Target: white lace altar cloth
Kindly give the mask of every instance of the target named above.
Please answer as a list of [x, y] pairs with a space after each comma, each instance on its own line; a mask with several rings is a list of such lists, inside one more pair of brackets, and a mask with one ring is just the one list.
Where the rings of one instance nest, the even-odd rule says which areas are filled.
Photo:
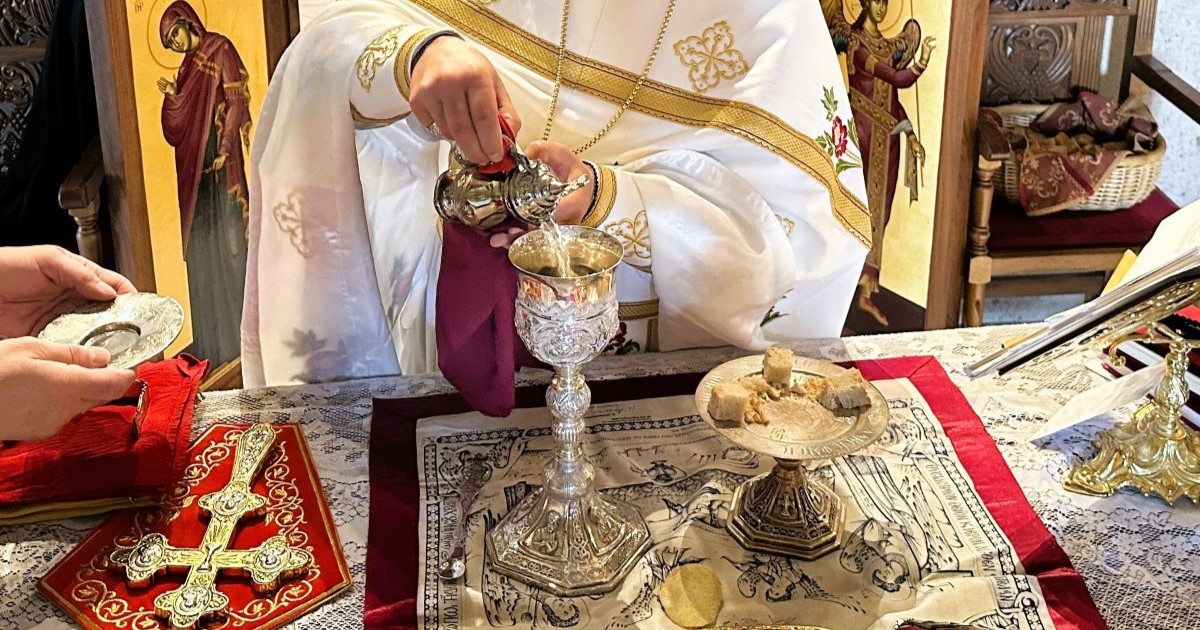
[[[417, 427], [420, 492], [421, 585], [416, 601], [423, 602], [420, 628], [544, 627], [549, 628], [672, 628], [654, 592], [671, 570], [683, 564], [702, 563], [719, 575], [725, 602], [718, 623], [818, 625], [841, 630], [891, 630], [907, 620], [972, 623], [988, 629], [1039, 630], [1054, 628], [1036, 578], [1025, 577], [1016, 552], [977, 494], [932, 410], [908, 379], [875, 381], [893, 411], [888, 429], [876, 444], [856, 454], [808, 469], [810, 478], [828, 483], [846, 506], [846, 537], [843, 547], [811, 563], [745, 550], [729, 536], [724, 525], [736, 486], [771, 469], [775, 460], [743, 449], [722, 438], [697, 416], [692, 396], [599, 405], [590, 410], [585, 449], [596, 470], [597, 485], [609, 497], [632, 504], [646, 517], [654, 544], [617, 591], [601, 596], [558, 598], [496, 573], [483, 554], [484, 534], [531, 490], [554, 447], [547, 409], [520, 410], [498, 423], [473, 413], [421, 420]], [[467, 572], [463, 583], [445, 584], [436, 575], [437, 560], [451, 544], [458, 517], [457, 489], [467, 457], [482, 458], [493, 471], [467, 517]]]
[[[1003, 340], [1033, 331], [1028, 325], [861, 337], [796, 345], [801, 354], [833, 360], [929, 355], [937, 357], [976, 408], [1033, 506], [1083, 576], [1098, 607], [1113, 630], [1192, 630], [1200, 627], [1200, 508], [1189, 504], [1172, 507], [1127, 491], [1110, 498], [1097, 499], [1068, 493], [1059, 484], [1070, 465], [1088, 455], [1103, 421], [1081, 425], [1034, 446], [1026, 441], [1053, 411], [1074, 395], [1100, 379], [1080, 364], [1072, 369], [1029, 369], [1001, 378], [970, 382], [962, 375], [961, 366], [991, 353]], [[452, 388], [439, 376], [420, 376], [210, 393], [198, 406], [194, 434], [217, 421], [270, 421], [303, 423], [355, 583], [343, 595], [288, 626], [324, 630], [361, 630], [369, 495], [367, 456], [372, 397], [416, 397], [449, 392]], [[101, 521], [98, 517], [0, 529], [0, 630], [28, 630], [50, 618], [70, 622], [35, 590], [36, 580]], [[588, 379], [609, 379], [675, 373], [703, 372], [743, 352], [725, 349], [602, 358], [587, 366]], [[520, 379], [521, 384], [547, 383], [547, 373], [536, 373]]]

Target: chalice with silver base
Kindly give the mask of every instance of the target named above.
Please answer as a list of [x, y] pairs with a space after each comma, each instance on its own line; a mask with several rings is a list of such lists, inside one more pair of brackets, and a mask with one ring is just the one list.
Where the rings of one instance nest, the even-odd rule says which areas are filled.
[[542, 486], [522, 500], [486, 535], [486, 552], [496, 571], [559, 596], [573, 596], [608, 592], [616, 588], [648, 549], [652, 540], [644, 519], [634, 506], [606, 498], [595, 488], [595, 472], [581, 448], [586, 426], [583, 419], [592, 397], [582, 374], [582, 366], [602, 352], [618, 329], [617, 306], [613, 274], [624, 252], [618, 240], [601, 231], [581, 226], [563, 226], [559, 228], [572, 272], [558, 272], [557, 255], [545, 230], [534, 230], [520, 237], [510, 248], [509, 259], [518, 270], [518, 291], [515, 320], [519, 335], [535, 357], [554, 367], [555, 374], [546, 394], [556, 445], [552, 459], [544, 469]]

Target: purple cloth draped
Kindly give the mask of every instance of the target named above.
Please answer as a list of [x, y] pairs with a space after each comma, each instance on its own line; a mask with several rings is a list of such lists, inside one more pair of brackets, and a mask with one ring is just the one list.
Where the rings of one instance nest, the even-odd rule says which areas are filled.
[[[437, 288], [436, 321], [438, 364], [444, 375], [474, 409], [491, 417], [505, 417], [513, 410], [515, 402], [515, 370], [523, 366], [530, 367], [539, 365], [518, 337], [514, 326], [517, 272], [509, 262], [506, 249], [490, 247], [490, 234], [465, 225], [447, 222], [443, 226], [443, 250]], [[496, 229], [500, 232], [519, 225], [513, 220]]]

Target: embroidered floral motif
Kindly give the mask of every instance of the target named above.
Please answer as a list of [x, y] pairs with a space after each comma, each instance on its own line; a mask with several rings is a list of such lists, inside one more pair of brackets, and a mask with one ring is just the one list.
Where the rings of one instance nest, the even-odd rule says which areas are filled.
[[356, 64], [356, 74], [359, 82], [364, 91], [370, 92], [372, 83], [378, 68], [394, 56], [401, 45], [400, 34], [404, 27], [398, 26], [390, 29], [381, 34], [372, 41], [360, 55]]
[[641, 259], [649, 263], [652, 253], [648, 232], [647, 213], [643, 210], [637, 213], [633, 218], [620, 220], [609, 226], [607, 232], [618, 239], [623, 245], [625, 261], [633, 267], [642, 271], [650, 273], [650, 266], [636, 264], [629, 259]]
[[839, 116], [833, 119], [833, 127], [831, 140], [833, 144], [835, 156], [839, 158], [847, 152], [848, 144], [848, 129], [846, 125]]
[[608, 346], [604, 349], [603, 354], [609, 354], [622, 355], [640, 352], [640, 344], [636, 341], [627, 339], [628, 327], [626, 322], [620, 322], [618, 332], [610, 341]]
[[703, 93], [718, 85], [722, 79], [732, 79], [745, 75], [748, 71], [749, 67], [741, 52], [734, 48], [734, 38], [729, 26], [725, 21], [721, 21], [704, 30], [701, 36], [691, 36], [674, 43], [674, 49], [681, 62], [689, 67], [688, 78], [696, 92]]
[[862, 168], [862, 161], [858, 148], [858, 141], [856, 127], [853, 118], [849, 119], [848, 123], [842, 119], [837, 110], [839, 105], [832, 88], [825, 87], [822, 100], [822, 104], [826, 112], [826, 119], [831, 123], [831, 129], [815, 139], [817, 143], [833, 161], [835, 166], [835, 172], [839, 174], [850, 169]]
[[792, 235], [795, 228], [795, 222], [792, 220], [780, 214], [775, 215], [788, 237]]
[[784, 317], [788, 314], [777, 312], [773, 305], [769, 311], [760, 324], [760, 327], [764, 327], [776, 320], [780, 318]]
[[[788, 313], [779, 312], [777, 308], [780, 303], [776, 303], [776, 305], [772, 306], [764, 317], [760, 324], [760, 328], [764, 327], [778, 319], [788, 316]], [[783, 298], [779, 299], [781, 303], [787, 297], [786, 293]]]
[[312, 250], [304, 232], [301, 210], [304, 202], [303, 196], [296, 191], [288, 195], [287, 199], [275, 205], [272, 209], [272, 214], [277, 224], [282, 231], [288, 234], [291, 244], [301, 256], [306, 257], [311, 254]]

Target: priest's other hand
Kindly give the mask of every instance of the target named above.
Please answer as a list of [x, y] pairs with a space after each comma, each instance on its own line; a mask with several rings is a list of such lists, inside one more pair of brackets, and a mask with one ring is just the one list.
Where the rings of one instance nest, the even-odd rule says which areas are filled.
[[122, 293], [131, 293], [136, 291], [131, 282], [119, 274], [101, 267], [83, 257], [54, 246], [31, 246], [27, 247], [0, 247], [0, 338], [10, 338], [36, 334], [55, 317], [69, 311], [90, 300], [110, 300]]
[[[589, 184], [563, 198], [559, 203], [554, 213], [555, 221], [561, 225], [572, 225], [581, 223], [590, 206], [595, 184], [591, 169], [566, 146], [556, 142], [546, 141], [536, 141], [525, 147], [525, 153], [528, 157], [542, 162], [549, 166], [560, 180], [565, 182], [587, 175]], [[511, 228], [507, 233], [492, 235], [490, 243], [493, 247], [508, 247], [523, 231]]]
[[453, 36], [443, 36], [437, 38], [424, 48], [413, 69], [410, 84], [410, 106], [418, 121], [427, 128], [433, 122], [444, 137], [455, 143], [466, 158], [477, 164], [487, 164], [504, 158], [504, 147], [498, 117], [503, 115], [515, 134], [520, 131], [521, 121], [495, 68], [473, 45]]
[[119, 398], [127, 392], [135, 380], [135, 372], [106, 367], [111, 357], [105, 349], [49, 343], [32, 337], [0, 340], [0, 411], [0, 440], [31, 440], [45, 438], [56, 433], [74, 417], [94, 407]]

